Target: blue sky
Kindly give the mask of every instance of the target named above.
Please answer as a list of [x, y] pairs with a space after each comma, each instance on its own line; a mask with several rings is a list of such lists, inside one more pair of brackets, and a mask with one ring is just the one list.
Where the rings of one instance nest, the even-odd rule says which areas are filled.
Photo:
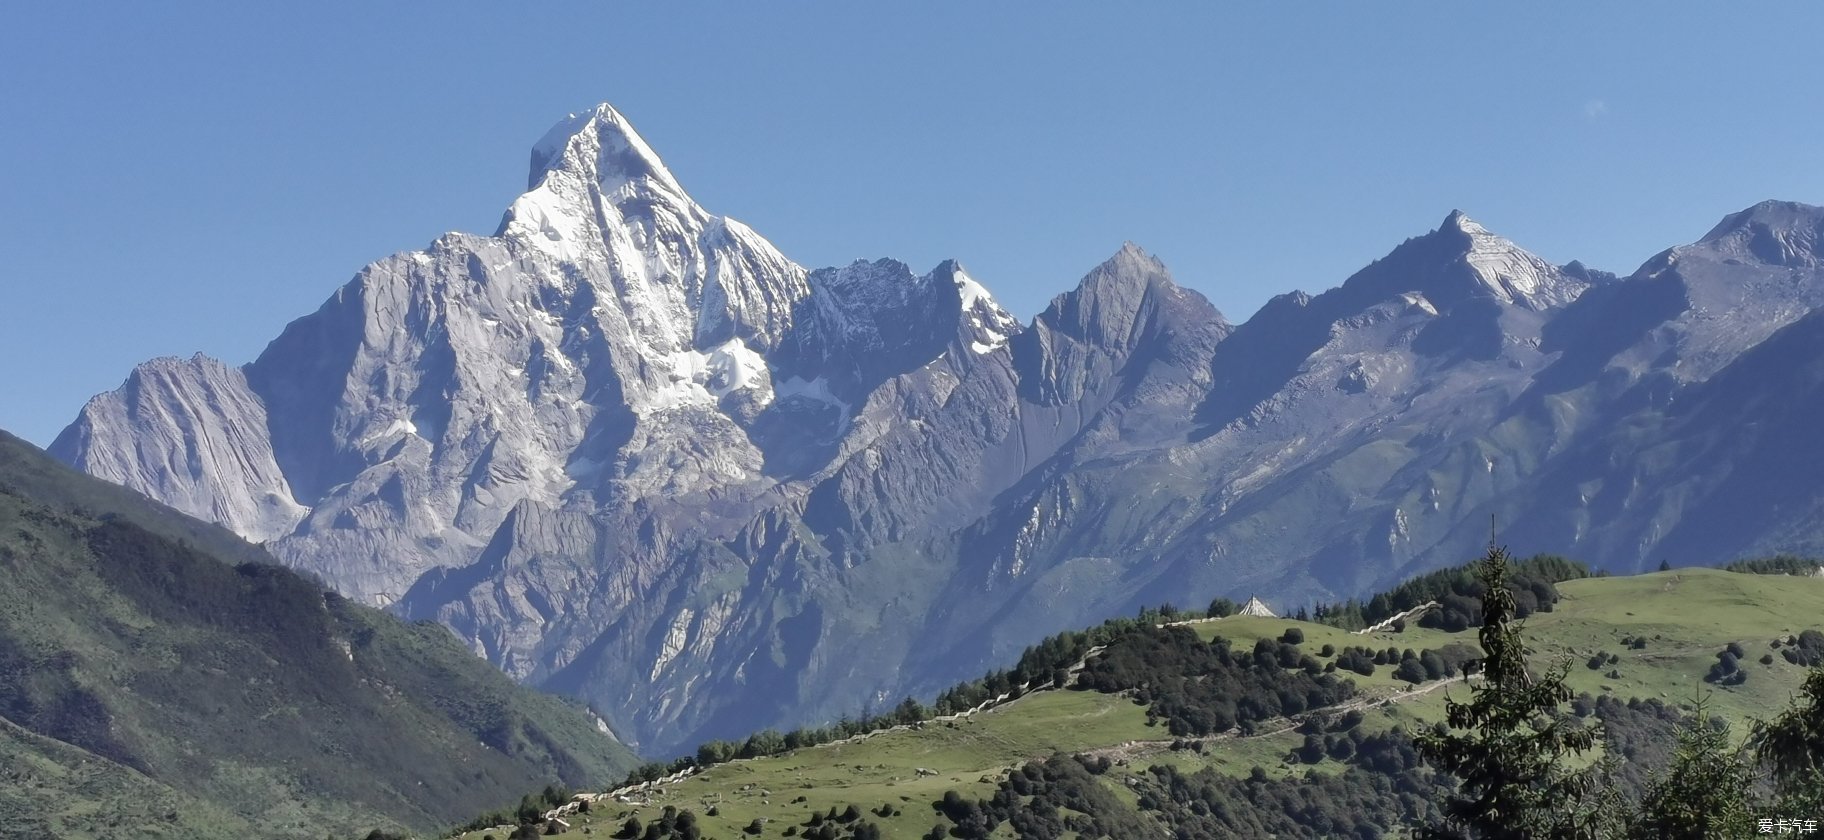
[[138, 360], [202, 351], [237, 364], [252, 359], [289, 319], [308, 313], [366, 262], [454, 230], [490, 232], [524, 183], [529, 146], [563, 114], [606, 100], [625, 112], [703, 206], [745, 221], [809, 267], [891, 255], [922, 270], [955, 256], [1024, 319], [1129, 239], [1143, 245], [1238, 322], [1276, 292], [1323, 289], [1459, 208], [1544, 257], [1627, 273], [1659, 249], [1697, 238], [1723, 215], [1769, 197], [1824, 204], [1824, 63], [1817, 60], [1824, 5], [1352, 3], [1164, 4], [1138, 11], [1111, 3], [540, 3], [530, 4], [8, 4], [0, 27], [0, 426], [45, 445], [93, 393], [115, 387]]

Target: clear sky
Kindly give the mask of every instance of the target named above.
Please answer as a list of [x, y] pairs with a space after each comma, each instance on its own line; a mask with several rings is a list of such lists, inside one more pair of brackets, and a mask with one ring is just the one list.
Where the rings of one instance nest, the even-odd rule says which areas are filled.
[[308, 313], [366, 262], [455, 230], [489, 233], [525, 182], [529, 146], [562, 115], [608, 100], [628, 116], [705, 208], [744, 220], [807, 267], [891, 255], [922, 271], [955, 256], [1024, 319], [1129, 239], [1141, 244], [1238, 322], [1279, 291], [1325, 289], [1458, 208], [1544, 257], [1627, 273], [1658, 250], [1697, 238], [1723, 215], [1769, 197], [1824, 204], [1824, 4], [1216, 3], [822, 3], [781, 0], [737, 3], [9, 3], [0, 17], [0, 426], [45, 445], [93, 393], [115, 387], [138, 360], [201, 351], [236, 364], [252, 359], [289, 319]]

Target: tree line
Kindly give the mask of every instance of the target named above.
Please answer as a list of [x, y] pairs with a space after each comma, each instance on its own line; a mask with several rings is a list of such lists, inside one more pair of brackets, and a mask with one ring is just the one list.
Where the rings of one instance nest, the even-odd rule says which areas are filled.
[[[1482, 625], [1481, 606], [1484, 584], [1472, 564], [1444, 569], [1418, 576], [1365, 600], [1351, 599], [1335, 604], [1319, 604], [1312, 609], [1313, 621], [1349, 630], [1360, 630], [1430, 602], [1437, 601], [1441, 607], [1418, 618], [1419, 626], [1453, 632]], [[1513, 592], [1516, 615], [1522, 619], [1534, 612], [1550, 612], [1559, 597], [1554, 585], [1563, 581], [1603, 575], [1590, 569], [1586, 564], [1556, 555], [1542, 554], [1512, 563], [1505, 584]]]

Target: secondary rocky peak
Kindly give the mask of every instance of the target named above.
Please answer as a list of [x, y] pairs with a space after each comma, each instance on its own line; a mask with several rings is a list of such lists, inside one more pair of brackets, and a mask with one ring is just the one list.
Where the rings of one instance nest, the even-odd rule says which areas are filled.
[[1125, 297], [1139, 294], [1149, 287], [1177, 288], [1162, 261], [1131, 242], [1125, 242], [1116, 252], [1084, 276], [1074, 291], [1053, 300], [1054, 307], [1072, 296], [1097, 300], [1110, 297]]
[[785, 353], [789, 366], [800, 366], [854, 368], [864, 380], [879, 377], [882, 371], [909, 369], [928, 362], [953, 341], [958, 341], [978, 355], [994, 352], [1021, 328], [1018, 322], [997, 303], [990, 292], [954, 260], [947, 260], [926, 274], [916, 276], [908, 266], [895, 260], [884, 259], [813, 271], [806, 277], [811, 293]]
[[1456, 249], [1492, 251], [1499, 250], [1520, 250], [1513, 242], [1494, 233], [1461, 210], [1453, 209], [1433, 232], [1422, 238], [1439, 240]]
[[1702, 238], [1700, 242], [1717, 240], [1757, 225], [1784, 231], [1801, 230], [1814, 227], [1824, 220], [1824, 208], [1799, 202], [1778, 200], [1766, 200], [1726, 216]]
[[962, 337], [976, 354], [985, 354], [1000, 349], [1012, 335], [1017, 334], [1022, 328], [1018, 320], [1002, 307], [985, 286], [970, 276], [960, 263], [954, 260], [947, 260], [933, 270], [933, 276], [946, 280], [955, 287], [959, 298], [959, 327]]
[[1085, 275], [1073, 291], [1057, 296], [1035, 321], [1037, 329], [1063, 334], [1097, 347], [1126, 351], [1150, 334], [1175, 328], [1199, 330], [1207, 326], [1226, 333], [1229, 324], [1219, 311], [1199, 294], [1176, 285], [1164, 263], [1129, 241], [1108, 259]]
[[1481, 283], [1499, 299], [1528, 309], [1541, 310], [1569, 303], [1581, 293], [1585, 284], [1566, 275], [1555, 267], [1504, 238], [1496, 235], [1459, 211], [1454, 211], [1446, 221], [1453, 223], [1456, 232], [1468, 237], [1469, 241], [1463, 260]]
[[1792, 267], [1817, 267], [1824, 247], [1824, 208], [1796, 202], [1768, 200], [1727, 216], [1696, 244], [1722, 250], [1732, 257], [1754, 260], [1765, 264]]
[[[1158, 298], [1158, 302], [1178, 309], [1188, 305], [1198, 315], [1226, 324], [1226, 319], [1200, 295], [1180, 287], [1163, 261], [1129, 240], [1118, 251], [1083, 278], [1074, 294], [1085, 299], [1098, 308], [1119, 304], [1122, 308], [1139, 304], [1142, 297], [1149, 295]], [[1067, 296], [1060, 296], [1055, 305]]]
[[1169, 272], [1162, 261], [1132, 241], [1125, 241], [1117, 251], [1091, 272], [1091, 276], [1104, 276], [1137, 279], [1144, 281], [1159, 279], [1170, 282]]
[[1361, 305], [1372, 305], [1408, 292], [1418, 292], [1432, 303], [1446, 309], [1463, 300], [1491, 297], [1504, 304], [1540, 311], [1571, 303], [1589, 284], [1495, 234], [1460, 210], [1452, 210], [1435, 231], [1406, 242], [1344, 283], [1351, 296], [1366, 296]]
[[1613, 282], [1619, 278], [1616, 274], [1587, 266], [1579, 260], [1573, 260], [1560, 267], [1563, 272], [1570, 276], [1581, 280], [1592, 285]]
[[[1127, 241], [1109, 259], [1087, 273], [1072, 291], [1054, 298], [1015, 345], [1014, 358], [1021, 366], [1030, 397], [1043, 405], [1069, 403], [1094, 386], [1094, 380], [1121, 369], [1133, 357], [1203, 357], [1232, 327], [1206, 298], [1175, 283], [1164, 263]], [[1151, 353], [1140, 353], [1141, 346], [1151, 346]]]
[[[50, 454], [95, 476], [131, 487], [191, 515], [222, 524], [249, 539], [262, 542], [288, 533], [304, 514], [275, 460], [270, 442], [259, 436], [267, 427], [267, 409], [249, 387], [244, 372], [199, 353], [189, 358], [162, 357], [137, 365], [119, 389], [95, 396], [49, 448]], [[136, 441], [133, 446], [121, 446], [123, 439]]]
[[[1092, 406], [1130, 388], [1129, 394], [1171, 417], [1188, 416], [1195, 402], [1202, 399], [1203, 370], [1207, 369], [1210, 351], [1233, 330], [1221, 313], [1202, 294], [1177, 286], [1163, 262], [1129, 241], [1110, 257], [1085, 275], [1074, 290], [1055, 297], [1026, 330], [1009, 342], [1023, 397], [1040, 406]], [[1147, 432], [1171, 434], [1162, 423]]]

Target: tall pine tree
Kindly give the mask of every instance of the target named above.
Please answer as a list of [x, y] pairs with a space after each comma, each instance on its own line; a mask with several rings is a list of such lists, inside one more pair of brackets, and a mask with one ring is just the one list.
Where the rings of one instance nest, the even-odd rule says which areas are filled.
[[1699, 840], [1703, 838], [1751, 836], [1754, 832], [1754, 810], [1756, 803], [1754, 766], [1742, 747], [1732, 744], [1727, 722], [1710, 719], [1706, 698], [1699, 697], [1692, 713], [1677, 729], [1677, 746], [1670, 766], [1655, 777], [1641, 799], [1637, 815], [1627, 823], [1625, 835], [1636, 840]]
[[1446, 725], [1420, 734], [1415, 745], [1431, 766], [1458, 779], [1458, 789], [1442, 807], [1443, 821], [1417, 829], [1419, 837], [1484, 840], [1528, 840], [1597, 837], [1597, 816], [1587, 807], [1593, 788], [1593, 772], [1567, 770], [1567, 760], [1594, 747], [1597, 730], [1586, 728], [1564, 711], [1572, 694], [1565, 683], [1565, 663], [1537, 676], [1527, 669], [1527, 651], [1516, 616], [1516, 602], [1509, 588], [1509, 554], [1493, 542], [1476, 568], [1483, 587], [1482, 606], [1484, 622], [1478, 637], [1484, 653], [1480, 680], [1471, 683], [1467, 702], [1446, 698]]

